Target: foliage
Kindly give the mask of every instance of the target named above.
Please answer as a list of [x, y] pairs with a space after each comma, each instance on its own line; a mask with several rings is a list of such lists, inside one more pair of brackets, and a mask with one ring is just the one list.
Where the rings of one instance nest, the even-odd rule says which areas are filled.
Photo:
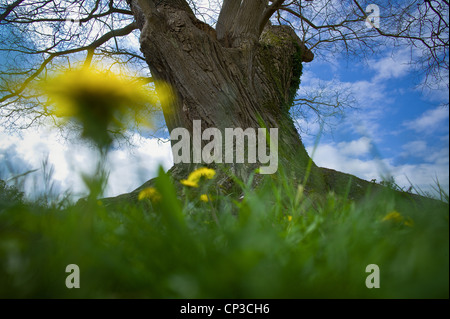
[[[304, 193], [303, 187], [291, 184], [285, 179], [272, 180], [255, 190], [240, 182], [244, 197], [237, 201], [230, 196], [206, 195], [214, 200], [202, 201], [203, 189], [186, 186], [186, 191], [200, 191], [185, 195], [183, 204], [177, 197], [174, 185], [162, 170], [153, 189], [138, 202], [113, 205], [93, 199], [61, 209], [40, 207], [19, 202], [8, 206], [0, 205], [0, 297], [80, 298], [299, 298], [449, 298], [449, 214], [447, 205], [406, 205], [405, 201], [389, 192], [356, 203], [332, 194], [322, 197]], [[380, 289], [369, 289], [365, 287], [366, 267], [369, 263], [380, 266]], [[80, 267], [80, 289], [67, 289], [65, 267], [73, 262]], [[199, 181], [206, 185], [214, 180]]]
[[0, 208], [11, 205], [13, 203], [22, 203], [23, 201], [24, 193], [20, 191], [20, 190], [13, 186], [9, 186], [5, 181], [0, 179]]

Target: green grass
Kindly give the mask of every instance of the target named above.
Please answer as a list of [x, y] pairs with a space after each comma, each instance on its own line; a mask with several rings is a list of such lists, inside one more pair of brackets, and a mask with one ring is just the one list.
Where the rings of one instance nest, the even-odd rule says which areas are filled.
[[[285, 181], [273, 181], [253, 190], [242, 184], [243, 200], [238, 201], [229, 196], [213, 195], [214, 201], [205, 203], [198, 199], [202, 190], [185, 188], [186, 193], [181, 200], [177, 199], [174, 186], [162, 172], [156, 186], [163, 199], [159, 201], [144, 200], [136, 204], [125, 203], [111, 207], [92, 199], [81, 205], [41, 205], [26, 202], [17, 197], [14, 201], [0, 195], [0, 297], [7, 298], [449, 298], [449, 211], [446, 205], [405, 205], [405, 201], [389, 192], [370, 197], [358, 203], [330, 194], [326, 196], [305, 196], [297, 186]], [[80, 289], [68, 289], [65, 285], [66, 276], [65, 269], [68, 264], [77, 264], [80, 268]], [[377, 264], [380, 268], [380, 288], [368, 289], [365, 284], [368, 274], [365, 270], [368, 264]], [[404, 221], [382, 220], [391, 211], [399, 211]], [[413, 226], [405, 225], [404, 220], [413, 221]]]

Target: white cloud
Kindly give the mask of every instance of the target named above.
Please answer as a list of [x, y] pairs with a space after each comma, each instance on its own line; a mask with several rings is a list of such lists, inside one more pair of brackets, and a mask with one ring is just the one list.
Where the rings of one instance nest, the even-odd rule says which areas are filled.
[[403, 145], [404, 152], [401, 153], [401, 156], [406, 157], [412, 157], [419, 158], [425, 163], [433, 163], [437, 165], [449, 165], [449, 149], [448, 145], [442, 148], [428, 146], [426, 142], [421, 140], [417, 140], [419, 141], [414, 141]]
[[308, 120], [304, 118], [297, 118], [295, 121], [296, 126], [300, 129], [302, 133], [306, 134], [301, 136], [308, 139], [313, 139], [313, 136], [315, 136], [320, 133], [321, 129], [321, 125], [318, 121], [314, 121]]
[[448, 194], [449, 192], [449, 170], [448, 163], [445, 165], [432, 163], [434, 164], [423, 163], [415, 165], [408, 164], [395, 167], [395, 171], [393, 173], [395, 180], [398, 184], [407, 188], [411, 186], [410, 183], [419, 190], [431, 193], [435, 193], [433, 187], [436, 187], [436, 180], [438, 180], [444, 191]]
[[[345, 154], [340, 147], [333, 143], [322, 144], [317, 147], [312, 158], [316, 164], [321, 167], [325, 167], [352, 174], [366, 180], [379, 179], [382, 168], [378, 160], [362, 160], [349, 154]], [[312, 146], [307, 148], [309, 154], [312, 154]]]
[[447, 127], [448, 131], [448, 126], [449, 110], [445, 108], [441, 107], [437, 107], [437, 108], [425, 111], [421, 116], [414, 120], [405, 122], [402, 124], [407, 128], [413, 130], [420, 133], [428, 133], [435, 132], [438, 128], [443, 127]]
[[449, 148], [447, 143], [447, 147], [431, 152], [427, 153], [428, 154], [424, 157], [426, 161], [431, 162], [442, 165], [444, 165], [448, 166], [449, 164]]
[[[29, 129], [23, 132], [22, 136], [10, 135], [4, 132], [0, 132], [0, 152], [3, 161], [11, 161], [10, 166], [16, 170], [33, 169], [40, 169], [47, 155], [49, 164], [54, 166], [53, 182], [58, 186], [59, 193], [69, 190], [77, 197], [86, 195], [86, 188], [81, 177], [82, 173], [92, 174], [95, 170], [98, 158], [96, 151], [80, 142], [64, 140], [54, 131], [40, 128], [36, 129]], [[157, 169], [161, 163], [166, 170], [173, 164], [171, 152], [170, 143], [160, 143], [154, 138], [143, 138], [139, 139], [137, 135], [132, 137], [132, 144], [112, 151], [108, 155], [106, 168], [110, 170], [110, 175], [104, 196], [114, 196], [134, 190], [148, 180], [156, 176]], [[30, 175], [32, 179], [26, 185], [26, 192], [31, 193], [38, 193], [42, 191], [42, 170]], [[10, 176], [0, 176], [6, 178], [23, 173], [23, 171], [10, 172]], [[19, 167], [15, 167], [18, 158], [24, 162]]]
[[356, 98], [359, 104], [358, 106], [362, 108], [366, 109], [374, 106], [379, 107], [381, 103], [385, 104], [393, 101], [387, 97], [385, 85], [371, 81], [360, 80], [362, 81], [350, 82], [346, 82], [346, 85], [351, 87]]
[[360, 139], [349, 142], [341, 142], [337, 145], [340, 150], [340, 152], [346, 155], [351, 156], [359, 156], [367, 154], [371, 151], [372, 145], [372, 144], [369, 138], [365, 137], [361, 137]]
[[379, 60], [371, 60], [368, 62], [369, 68], [377, 72], [374, 78], [374, 81], [386, 80], [394, 78], [399, 78], [405, 76], [411, 69], [411, 56], [407, 50], [402, 50], [394, 53], [394, 55], [388, 56]]
[[422, 157], [425, 153], [426, 155], [427, 148], [427, 144], [425, 141], [421, 140], [417, 140], [404, 144], [402, 147], [403, 151], [404, 150], [401, 154], [401, 156], [405, 157], [409, 157], [413, 156], [414, 157]]
[[304, 71], [301, 78], [301, 82], [299, 94], [310, 92], [321, 91], [325, 88], [329, 91], [337, 90], [340, 91], [350, 90], [352, 92], [361, 108], [365, 108], [369, 106], [378, 105], [377, 102], [381, 101], [385, 102], [386, 98], [385, 85], [381, 83], [377, 83], [373, 81], [362, 80], [351, 82], [342, 81], [338, 78], [334, 78], [330, 80], [323, 80], [317, 77], [317, 75], [312, 71]]
[[173, 164], [170, 142], [159, 142], [158, 139], [143, 139], [138, 140], [136, 135], [134, 144], [138, 145], [131, 149], [121, 149], [110, 152], [108, 159], [108, 165], [111, 170], [106, 196], [113, 196], [131, 191], [142, 185], [146, 181], [156, 176], [159, 165], [163, 165], [165, 170], [169, 169]]
[[351, 92], [356, 101], [355, 105], [356, 109], [345, 109], [346, 124], [339, 127], [346, 129], [350, 128], [355, 133], [365, 136], [370, 136], [380, 142], [385, 132], [381, 129], [382, 123], [379, 121], [395, 110], [394, 104], [396, 96], [392, 91], [392, 87], [388, 87], [386, 82], [380, 80], [385, 80], [393, 78], [398, 78], [407, 75], [411, 68], [409, 62], [411, 57], [408, 51], [402, 50], [390, 56], [377, 60], [373, 59], [368, 62], [369, 68], [376, 71], [374, 76], [369, 80], [342, 81], [336, 78], [329, 80], [322, 80], [313, 72], [309, 70], [305, 71], [302, 76], [302, 82], [299, 92], [299, 96], [306, 96], [316, 91], [318, 87], [324, 87], [328, 90], [332, 91], [337, 89], [342, 92], [346, 91]]
[[[395, 100], [391, 93], [389, 94], [385, 83], [381, 82], [362, 80], [352, 82], [342, 81], [335, 78], [328, 81], [320, 80], [313, 72], [309, 71], [302, 74], [302, 83], [298, 92], [299, 96], [312, 98], [311, 94], [317, 92], [317, 96], [325, 95], [334, 91], [350, 93], [350, 99], [354, 98], [353, 108], [345, 108], [345, 120], [339, 127], [346, 130], [350, 129], [353, 133], [357, 133], [364, 136], [377, 137], [377, 141], [380, 139], [383, 132], [380, 128], [380, 120], [391, 110], [391, 106]], [[310, 120], [308, 117], [306, 125], [304, 122], [302, 127], [307, 127], [312, 132], [317, 131], [316, 127], [310, 125]], [[320, 91], [325, 88], [325, 92]]]
[[[394, 165], [392, 159], [360, 159], [359, 156], [364, 154], [370, 150], [370, 142], [363, 138], [349, 142], [338, 144], [334, 143], [320, 144], [316, 149], [313, 155], [313, 159], [316, 164], [321, 167], [325, 167], [348, 173], [369, 181], [373, 179], [381, 180], [383, 176], [392, 176], [398, 185], [407, 189], [412, 185], [423, 191], [434, 193], [433, 187], [437, 178], [445, 191], [449, 193], [449, 147], [435, 152], [430, 152], [426, 162], [417, 164], [412, 164]], [[306, 147], [309, 154], [312, 154], [313, 146]], [[361, 151], [358, 152], [357, 145], [363, 145]]]

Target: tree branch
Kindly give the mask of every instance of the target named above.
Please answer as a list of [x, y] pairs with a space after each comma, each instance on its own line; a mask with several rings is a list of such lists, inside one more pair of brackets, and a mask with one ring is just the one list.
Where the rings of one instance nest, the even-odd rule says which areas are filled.
[[234, 22], [241, 4], [240, 5], [240, 1], [232, 0], [224, 0], [219, 16], [217, 23], [216, 29], [217, 33], [217, 37], [219, 41], [224, 40], [231, 31]]
[[[30, 17], [21, 18], [20, 16], [15, 19], [6, 19], [6, 12], [0, 16], [0, 22], [3, 20], [8, 23], [20, 23], [25, 24], [43, 22], [62, 22], [67, 21], [67, 18], [38, 18], [34, 17], [30, 18]], [[107, 11], [96, 14], [93, 13], [98, 9], [94, 7], [94, 9], [85, 17], [78, 20], [80, 23], [84, 23], [90, 21], [90, 20], [108, 16], [114, 13], [117, 13], [127, 15], [133, 15], [131, 11], [113, 7], [110, 7]], [[9, 14], [15, 7], [8, 12]], [[22, 0], [15, 2], [24, 2]]]
[[38, 76], [39, 76], [46, 67], [54, 58], [65, 55], [80, 52], [87, 50], [88, 52], [88, 60], [91, 53], [93, 55], [94, 50], [111, 39], [115, 37], [128, 35], [137, 28], [134, 22], [120, 29], [110, 31], [98, 39], [94, 41], [89, 45], [73, 49], [66, 50], [52, 53], [47, 57], [36, 71], [23, 81], [22, 85], [15, 91], [0, 98], [0, 103], [5, 101], [13, 97], [18, 95], [24, 91], [31, 81], [32, 81]]
[[260, 21], [259, 28], [259, 33], [261, 34], [267, 22], [271, 17], [282, 5], [285, 1], [286, 0], [274, 0], [270, 6], [265, 9]]
[[245, 43], [251, 44], [259, 40], [260, 32], [260, 24], [261, 18], [268, 3], [268, 0], [247, 0], [242, 2], [235, 19], [231, 31], [232, 42], [233, 47], [237, 47]]
[[6, 7], [5, 12], [0, 15], [0, 22], [4, 20], [9, 14], [12, 10], [13, 10], [25, 0], [18, 0]]

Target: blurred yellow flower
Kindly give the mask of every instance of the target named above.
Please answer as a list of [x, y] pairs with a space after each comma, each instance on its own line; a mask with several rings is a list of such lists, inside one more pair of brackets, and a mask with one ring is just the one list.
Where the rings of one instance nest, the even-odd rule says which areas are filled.
[[171, 86], [163, 81], [159, 81], [155, 83], [156, 88], [158, 92], [158, 98], [160, 102], [163, 107], [165, 112], [172, 112], [172, 110], [170, 106], [173, 102], [175, 96], [176, 96]]
[[398, 212], [394, 210], [386, 215], [382, 220], [383, 221], [391, 221], [397, 223], [402, 223], [407, 226], [412, 227], [413, 227], [414, 223], [414, 221], [409, 217], [406, 219]]
[[211, 200], [209, 196], [207, 194], [204, 194], [200, 195], [200, 200], [204, 202], [207, 202]]
[[180, 183], [186, 186], [193, 187], [199, 187], [198, 183], [202, 177], [204, 177], [208, 179], [212, 179], [215, 175], [216, 173], [214, 169], [207, 168], [203, 167], [196, 170], [190, 173], [187, 180], [181, 180]]
[[414, 226], [414, 222], [411, 218], [407, 218], [404, 222], [404, 226], [405, 225], [409, 227], [413, 227]]
[[402, 222], [403, 220], [403, 216], [398, 212], [394, 210], [386, 215], [382, 220], [383, 221], [387, 221]]
[[102, 69], [96, 66], [69, 69], [56, 75], [44, 81], [41, 81], [38, 88], [48, 97], [47, 108], [50, 114], [68, 119], [76, 119], [83, 127], [82, 136], [93, 140], [99, 145], [107, 145], [111, 142], [110, 131], [121, 131], [131, 124], [151, 126], [151, 122], [148, 114], [149, 104], [156, 104], [158, 100], [156, 94], [147, 89], [145, 82], [134, 79]]
[[288, 215], [287, 218], [290, 223], [292, 220], [292, 216], [290, 215]]
[[161, 196], [159, 192], [154, 188], [153, 187], [150, 187], [146, 188], [141, 191], [140, 192], [138, 196], [138, 200], [150, 199], [153, 202], [157, 202], [161, 200]]
[[198, 188], [196, 187], [199, 187], [198, 182], [194, 182], [189, 180], [181, 180], [180, 183], [186, 186]]

